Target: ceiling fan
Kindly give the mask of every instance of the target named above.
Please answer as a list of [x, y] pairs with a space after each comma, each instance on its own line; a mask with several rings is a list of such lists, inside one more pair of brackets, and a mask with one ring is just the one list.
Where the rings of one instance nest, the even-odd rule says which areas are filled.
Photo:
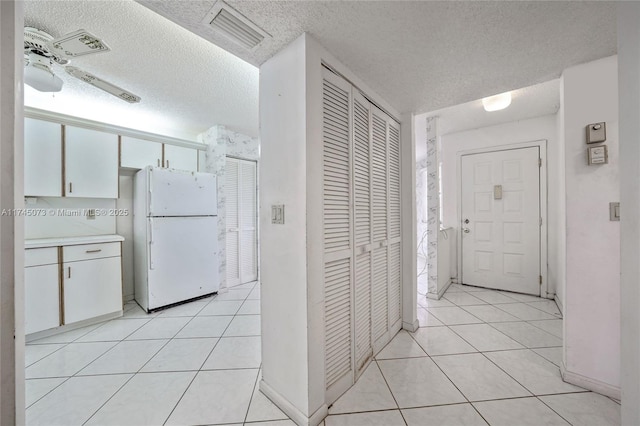
[[100, 39], [83, 29], [78, 30], [55, 39], [50, 34], [32, 27], [24, 27], [24, 48], [25, 60], [24, 79], [25, 83], [42, 92], [57, 92], [62, 89], [63, 81], [52, 71], [53, 63], [63, 66], [67, 73], [83, 81], [109, 93], [129, 103], [139, 103], [141, 98], [92, 74], [70, 65], [71, 59], [95, 53], [107, 52], [111, 49]]

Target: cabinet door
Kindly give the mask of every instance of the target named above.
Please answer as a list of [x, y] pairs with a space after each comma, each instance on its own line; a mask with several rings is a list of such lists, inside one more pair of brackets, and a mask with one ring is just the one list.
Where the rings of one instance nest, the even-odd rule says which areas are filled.
[[58, 124], [29, 118], [25, 118], [24, 127], [24, 191], [26, 196], [62, 196], [62, 126]]
[[162, 160], [162, 143], [122, 136], [121, 138], [120, 155], [120, 167], [124, 167], [140, 169], [150, 165], [160, 167]]
[[110, 257], [84, 261], [63, 263], [64, 323], [68, 324], [122, 310], [122, 282], [121, 257]]
[[93, 130], [67, 126], [65, 130], [65, 195], [69, 197], [118, 198], [118, 144], [116, 135]]
[[196, 149], [164, 144], [164, 166], [167, 168], [172, 168], [181, 170], [194, 171], [198, 171], [198, 154]]
[[59, 273], [58, 264], [51, 264], [47, 265], [29, 267], [25, 268], [25, 334], [29, 334], [56, 327], [60, 325]]

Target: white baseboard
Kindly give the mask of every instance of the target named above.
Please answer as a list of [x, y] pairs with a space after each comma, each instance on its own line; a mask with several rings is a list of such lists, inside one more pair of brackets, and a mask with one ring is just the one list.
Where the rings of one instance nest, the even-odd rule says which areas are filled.
[[64, 325], [54, 328], [33, 333], [25, 336], [25, 341], [30, 342], [39, 339], [52, 336], [77, 329], [96, 324], [123, 316], [123, 311], [119, 310], [112, 313], [102, 315], [66, 325]]
[[328, 414], [328, 408], [325, 403], [309, 417], [300, 411], [285, 398], [271, 387], [262, 379], [259, 384], [259, 390], [295, 422], [299, 426], [316, 426], [320, 424]]
[[561, 313], [563, 318], [564, 318], [564, 309], [562, 301], [559, 298], [557, 294], [556, 294], [554, 298], [554, 300], [556, 303]]
[[450, 278], [447, 282], [438, 292], [439, 293], [435, 293], [427, 292], [426, 297], [431, 299], [438, 300], [440, 299], [447, 290], [452, 283], [452, 279]]
[[419, 321], [416, 319], [413, 323], [405, 322], [402, 323], [402, 328], [410, 332], [415, 332], [419, 327]]
[[609, 397], [619, 400], [621, 399], [621, 388], [575, 373], [566, 370], [564, 363], [561, 363], [560, 369], [563, 380], [568, 383], [584, 388]]

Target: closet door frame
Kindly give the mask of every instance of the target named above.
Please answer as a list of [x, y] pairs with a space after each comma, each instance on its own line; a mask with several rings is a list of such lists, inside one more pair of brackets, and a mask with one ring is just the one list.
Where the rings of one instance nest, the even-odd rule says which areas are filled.
[[[238, 237], [237, 244], [238, 259], [237, 260], [237, 273], [239, 282], [232, 285], [239, 285], [247, 282], [251, 282], [257, 280], [259, 276], [259, 267], [258, 250], [259, 246], [258, 219], [258, 184], [257, 180], [258, 174], [258, 161], [227, 155], [225, 161], [232, 161], [237, 162], [237, 186], [236, 190], [237, 204], [237, 219], [238, 227], [236, 232]], [[255, 212], [253, 226], [253, 230], [255, 233], [254, 244], [255, 242], [255, 274], [248, 278], [243, 275], [242, 261], [243, 251], [242, 234], [244, 230], [242, 222], [243, 206], [241, 194], [242, 184], [242, 175], [241, 170], [242, 162], [252, 163], [255, 171], [254, 188]], [[228, 223], [229, 216], [227, 213], [225, 222]], [[228, 226], [225, 226], [225, 233], [228, 234]]]

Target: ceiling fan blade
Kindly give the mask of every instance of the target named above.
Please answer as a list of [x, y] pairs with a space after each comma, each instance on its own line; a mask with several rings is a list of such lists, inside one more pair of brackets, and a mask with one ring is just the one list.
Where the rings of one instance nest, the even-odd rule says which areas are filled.
[[111, 50], [106, 44], [106, 43], [84, 29], [81, 29], [52, 40], [48, 44], [52, 52], [52, 53], [65, 57], [72, 58], [97, 53], [110, 51]]
[[76, 67], [70, 66], [66, 66], [65, 69], [67, 73], [81, 80], [117, 97], [129, 103], [137, 103], [141, 101], [141, 98], [119, 87], [105, 81], [95, 76]]

